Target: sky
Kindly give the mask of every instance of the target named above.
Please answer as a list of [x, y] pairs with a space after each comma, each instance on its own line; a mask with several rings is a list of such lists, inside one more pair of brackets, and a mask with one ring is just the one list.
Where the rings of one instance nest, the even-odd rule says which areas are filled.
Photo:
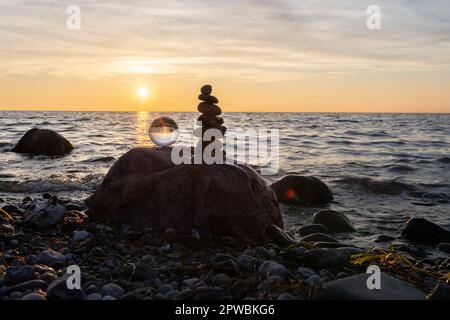
[[[450, 7], [447, 0], [221, 0], [112, 0], [108, 1], [0, 0], [0, 110], [167, 111], [196, 111], [199, 88], [206, 83], [213, 85], [223, 111], [298, 112], [450, 112]], [[371, 30], [366, 27], [369, 5], [379, 6], [381, 14], [381, 30]], [[80, 8], [81, 29], [67, 29], [67, 20], [73, 16], [66, 9], [73, 4]], [[138, 95], [141, 86], [150, 92], [145, 98]]]

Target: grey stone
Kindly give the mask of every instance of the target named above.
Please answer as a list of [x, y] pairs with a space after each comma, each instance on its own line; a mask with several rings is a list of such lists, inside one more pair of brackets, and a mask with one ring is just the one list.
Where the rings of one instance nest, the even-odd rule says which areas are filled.
[[53, 226], [59, 222], [65, 217], [66, 211], [65, 207], [59, 204], [52, 198], [48, 200], [37, 200], [33, 201], [31, 205], [28, 206], [23, 216], [24, 218], [24, 222], [30, 224], [39, 228], [47, 228]]
[[112, 283], [108, 283], [103, 286], [101, 290], [103, 295], [104, 296], [108, 296], [108, 295], [116, 298], [120, 298], [125, 293], [124, 289], [120, 286], [116, 284]]
[[48, 286], [47, 291], [48, 298], [54, 300], [83, 300], [85, 296], [83, 291], [80, 289], [69, 289], [67, 285], [68, 275], [62, 277], [55, 280]]
[[269, 278], [271, 276], [278, 276], [284, 279], [286, 279], [289, 275], [289, 273], [286, 268], [282, 265], [274, 261], [270, 260], [268, 260], [261, 264], [258, 270], [258, 272], [261, 276], [265, 278]]
[[41, 252], [38, 258], [38, 263], [40, 263], [48, 266], [63, 265], [70, 257], [59, 252], [57, 252], [51, 249], [49, 249]]
[[45, 296], [41, 294], [34, 292], [27, 294], [20, 299], [22, 300], [26, 300], [39, 301], [43, 301], [47, 300]]
[[73, 237], [72, 242], [74, 243], [81, 242], [89, 238], [90, 237], [90, 233], [84, 230], [79, 230], [81, 231], [75, 231]]
[[102, 296], [98, 293], [90, 293], [86, 298], [86, 300], [96, 300], [94, 301], [102, 300]]
[[370, 290], [367, 286], [367, 281], [370, 274], [365, 273], [329, 282], [324, 285], [323, 290], [318, 297], [319, 299], [330, 300], [424, 300], [425, 296], [422, 292], [411, 285], [393, 277], [381, 271], [381, 290], [374, 289]]
[[13, 285], [35, 279], [35, 273], [32, 267], [26, 266], [12, 266], [8, 268], [7, 268], [5, 272], [5, 280], [8, 285]]

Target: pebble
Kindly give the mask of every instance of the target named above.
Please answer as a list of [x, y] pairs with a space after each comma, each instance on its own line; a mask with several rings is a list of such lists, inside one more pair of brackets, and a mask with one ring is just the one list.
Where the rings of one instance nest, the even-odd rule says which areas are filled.
[[217, 287], [210, 287], [206, 288], [201, 288], [196, 290], [199, 291], [200, 291], [200, 295], [201, 299], [206, 300], [223, 300], [226, 296], [224, 289]]
[[278, 296], [277, 300], [299, 300], [298, 297], [292, 295], [288, 293], [283, 293]]
[[315, 275], [310, 275], [312, 276], [308, 277], [307, 281], [313, 285], [315, 286], [322, 285], [322, 283], [323, 283], [321, 278], [319, 277], [321, 276]]
[[116, 298], [120, 298], [125, 293], [124, 289], [120, 286], [116, 284], [112, 283], [107, 283], [109, 284], [105, 284], [101, 289], [103, 295], [106, 296], [111, 296]]
[[267, 278], [274, 275], [278, 276], [284, 279], [288, 277], [289, 273], [286, 268], [282, 265], [274, 261], [270, 260], [268, 260], [261, 264], [258, 270], [258, 273], [263, 277]]
[[9, 247], [14, 248], [18, 246], [19, 245], [19, 241], [16, 239], [12, 239], [11, 241], [10, 239], [9, 245], [8, 243]]
[[193, 287], [198, 283], [199, 279], [200, 278], [188, 278], [190, 279], [186, 279], [182, 281], [183, 284], [189, 287]]
[[246, 272], [252, 272], [254, 271], [258, 260], [255, 258], [251, 256], [247, 255], [240, 255], [236, 260], [237, 264], [239, 268], [240, 269]]
[[315, 275], [315, 271], [309, 268], [305, 267], [299, 267], [298, 266], [297, 271], [304, 279], [308, 279], [310, 276]]
[[8, 268], [7, 268], [5, 272], [5, 279], [7, 284], [11, 286], [20, 283], [35, 279], [35, 273], [32, 267], [28, 266], [12, 266]]
[[139, 262], [135, 264], [135, 267], [133, 275], [133, 279], [139, 281], [155, 281], [158, 276], [158, 271], [153, 267], [145, 263]]
[[109, 295], [107, 295], [103, 297], [102, 300], [105, 301], [113, 301], [118, 299], [114, 297]]
[[86, 298], [86, 300], [102, 300], [102, 296], [98, 293], [90, 293], [92, 294], [88, 294]]
[[47, 292], [49, 299], [62, 300], [83, 300], [85, 296], [83, 291], [79, 289], [69, 289], [67, 285], [68, 275], [66, 275], [53, 281], [47, 288]]
[[342, 260], [336, 251], [330, 249], [322, 248], [314, 249], [309, 250], [304, 253], [303, 258], [304, 262], [308, 265], [319, 268], [333, 267], [337, 267], [341, 264]]
[[81, 231], [75, 231], [73, 237], [72, 242], [74, 243], [81, 242], [89, 238], [90, 237], [90, 233], [84, 230], [79, 230]]
[[166, 294], [174, 289], [173, 288], [173, 287], [167, 284], [165, 284], [161, 285], [158, 289], [158, 292], [161, 294]]
[[311, 234], [318, 233], [320, 233], [327, 234], [328, 232], [327, 228], [320, 224], [310, 224], [312, 225], [307, 225], [300, 228], [299, 227], [298, 234], [301, 236], [307, 236]]
[[215, 275], [209, 279], [208, 284], [212, 286], [224, 288], [228, 288], [230, 286], [231, 282], [231, 278], [229, 275], [222, 273], [220, 273]]
[[38, 263], [40, 263], [48, 266], [63, 265], [70, 257], [58, 252], [51, 249], [49, 249], [41, 252], [38, 258]]
[[41, 294], [34, 292], [27, 294], [20, 299], [23, 300], [28, 300], [39, 301], [43, 301], [47, 300], [45, 296]]

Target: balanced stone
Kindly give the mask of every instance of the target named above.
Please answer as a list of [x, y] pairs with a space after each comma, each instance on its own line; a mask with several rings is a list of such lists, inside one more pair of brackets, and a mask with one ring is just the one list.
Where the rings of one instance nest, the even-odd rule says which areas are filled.
[[212, 92], [212, 86], [210, 85], [204, 85], [201, 89], [201, 93], [205, 95], [210, 95]]
[[215, 104], [219, 102], [219, 100], [214, 96], [210, 95], [200, 94], [198, 98], [200, 100], [208, 103], [212, 103]]
[[202, 122], [202, 125], [207, 127], [211, 127], [219, 125], [222, 125], [224, 122], [223, 118], [206, 114], [202, 114], [198, 119], [198, 121]]
[[203, 102], [201, 102], [198, 106], [198, 111], [204, 114], [213, 115], [220, 115], [222, 111], [221, 111], [220, 107], [214, 104]]

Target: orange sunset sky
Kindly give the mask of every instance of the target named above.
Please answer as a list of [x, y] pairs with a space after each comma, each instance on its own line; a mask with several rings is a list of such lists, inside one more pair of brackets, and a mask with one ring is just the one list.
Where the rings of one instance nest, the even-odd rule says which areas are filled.
[[[198, 90], [202, 84], [211, 83], [224, 111], [349, 112], [450, 112], [450, 7], [447, 1], [391, 1], [387, 0], [371, 1], [360, 0], [338, 1], [261, 0], [109, 1], [67, 1], [45, 0], [36, 1], [0, 0], [0, 110], [173, 111], [196, 111]], [[367, 7], [376, 3], [381, 9], [381, 30], [370, 30], [366, 27]], [[68, 6], [73, 4], [80, 7], [81, 29], [71, 30], [66, 27]], [[148, 90], [148, 96], [139, 96], [139, 87]]]

